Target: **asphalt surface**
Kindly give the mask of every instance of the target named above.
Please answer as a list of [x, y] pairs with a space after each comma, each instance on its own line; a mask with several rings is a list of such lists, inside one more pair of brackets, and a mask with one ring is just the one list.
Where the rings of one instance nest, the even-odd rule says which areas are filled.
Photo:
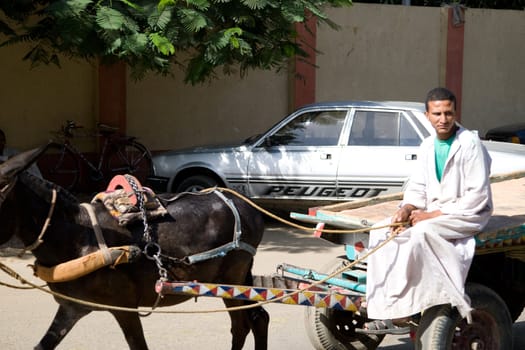
[[[205, 311], [220, 309], [223, 305], [220, 299], [202, 297], [196, 302], [190, 301], [173, 307], [162, 309], [172, 311], [187, 310], [201, 313], [183, 314], [156, 314], [143, 318], [144, 332], [150, 349], [181, 348], [230, 349], [229, 319], [226, 312], [210, 313]], [[52, 297], [38, 290], [21, 290], [0, 286], [0, 350], [29, 349], [36, 345], [50, 324], [57, 307]], [[312, 237], [308, 232], [283, 227], [274, 223], [269, 223], [262, 243], [255, 258], [254, 274], [265, 275], [273, 273], [277, 265], [284, 262], [307, 268], [317, 269], [328, 264], [336, 256], [344, 254], [344, 247]], [[85, 349], [126, 349], [127, 345], [116, 322], [108, 312], [93, 312], [79, 322], [60, 344], [58, 349], [78, 350]], [[312, 349], [304, 325], [304, 315], [305, 307], [278, 304], [264, 306], [270, 314], [269, 349]], [[31, 275], [31, 269], [26, 266], [34, 260], [28, 253], [21, 258], [16, 257], [17, 250], [4, 245], [0, 252], [0, 261], [14, 269], [28, 279], [38, 284], [43, 283]], [[387, 336], [378, 349], [401, 350], [414, 349], [408, 336]], [[523, 315], [514, 326], [515, 350], [525, 349], [525, 316]], [[16, 284], [10, 277], [0, 272], [0, 282]], [[253, 339], [250, 335], [244, 349], [254, 349]]]

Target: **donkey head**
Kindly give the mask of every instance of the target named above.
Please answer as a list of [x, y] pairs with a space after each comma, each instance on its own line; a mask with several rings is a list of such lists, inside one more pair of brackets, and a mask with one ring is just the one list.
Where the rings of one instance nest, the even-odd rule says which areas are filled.
[[1, 206], [7, 195], [11, 190], [14, 185], [17, 175], [31, 166], [47, 149], [50, 145], [49, 144], [44, 146], [18, 154], [10, 158], [5, 162], [0, 164], [0, 206]]

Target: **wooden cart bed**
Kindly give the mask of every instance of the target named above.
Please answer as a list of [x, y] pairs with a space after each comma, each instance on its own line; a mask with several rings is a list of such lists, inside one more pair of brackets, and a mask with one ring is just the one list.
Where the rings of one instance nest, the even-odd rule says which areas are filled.
[[[525, 250], [525, 173], [517, 173], [498, 178], [493, 178], [491, 184], [495, 209], [493, 215], [484, 231], [477, 236], [477, 254], [501, 250], [516, 249]], [[295, 217], [300, 220], [314, 222], [323, 222], [336, 226], [348, 228], [369, 227], [380, 220], [392, 215], [397, 208], [402, 198], [402, 193], [392, 195], [382, 196], [364, 200], [340, 203], [334, 205], [321, 207], [313, 211], [314, 217], [310, 213], [311, 220], [304, 217]]]

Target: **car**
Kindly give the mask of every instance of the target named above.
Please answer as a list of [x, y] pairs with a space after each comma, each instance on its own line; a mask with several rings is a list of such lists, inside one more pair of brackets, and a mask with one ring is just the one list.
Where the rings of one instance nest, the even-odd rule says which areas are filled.
[[486, 133], [485, 138], [487, 140], [500, 141], [505, 142], [518, 143], [525, 144], [525, 123], [519, 123], [515, 124], [511, 124], [498, 127], [491, 129]]
[[[170, 151], [153, 156], [155, 176], [150, 178], [149, 184], [159, 192], [176, 192], [195, 191], [216, 186], [230, 188], [246, 196], [263, 207], [300, 209], [337, 202], [377, 196], [401, 191], [413, 169], [417, 159], [418, 147], [423, 139], [433, 134], [434, 130], [424, 114], [425, 108], [424, 103], [402, 102], [350, 101], [346, 102], [318, 103], [306, 106], [295, 111], [264, 133], [252, 137], [237, 145], [206, 147]], [[491, 171], [493, 175], [506, 173], [525, 169], [525, 145], [484, 141], [493, 158]]]

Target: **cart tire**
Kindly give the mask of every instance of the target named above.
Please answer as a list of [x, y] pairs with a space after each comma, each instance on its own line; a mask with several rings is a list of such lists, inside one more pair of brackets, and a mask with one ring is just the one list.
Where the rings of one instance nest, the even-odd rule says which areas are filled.
[[415, 350], [481, 349], [491, 349], [512, 350], [512, 320], [505, 303], [498, 294], [489, 288], [479, 284], [467, 283], [466, 291], [470, 298], [473, 309], [472, 313], [473, 323], [469, 325], [460, 315], [457, 310], [449, 305], [440, 305], [432, 307], [423, 312], [419, 326], [416, 333]]
[[[349, 311], [345, 311], [328, 308], [323, 308], [307, 307], [305, 311], [305, 325], [307, 334], [310, 341], [316, 350], [371, 350], [376, 349], [384, 337], [384, 335], [371, 335], [355, 333], [355, 328], [363, 326], [361, 325], [369, 320]], [[344, 263], [349, 261], [344, 257], [338, 257], [320, 271], [322, 272], [331, 273], [342, 267]]]

